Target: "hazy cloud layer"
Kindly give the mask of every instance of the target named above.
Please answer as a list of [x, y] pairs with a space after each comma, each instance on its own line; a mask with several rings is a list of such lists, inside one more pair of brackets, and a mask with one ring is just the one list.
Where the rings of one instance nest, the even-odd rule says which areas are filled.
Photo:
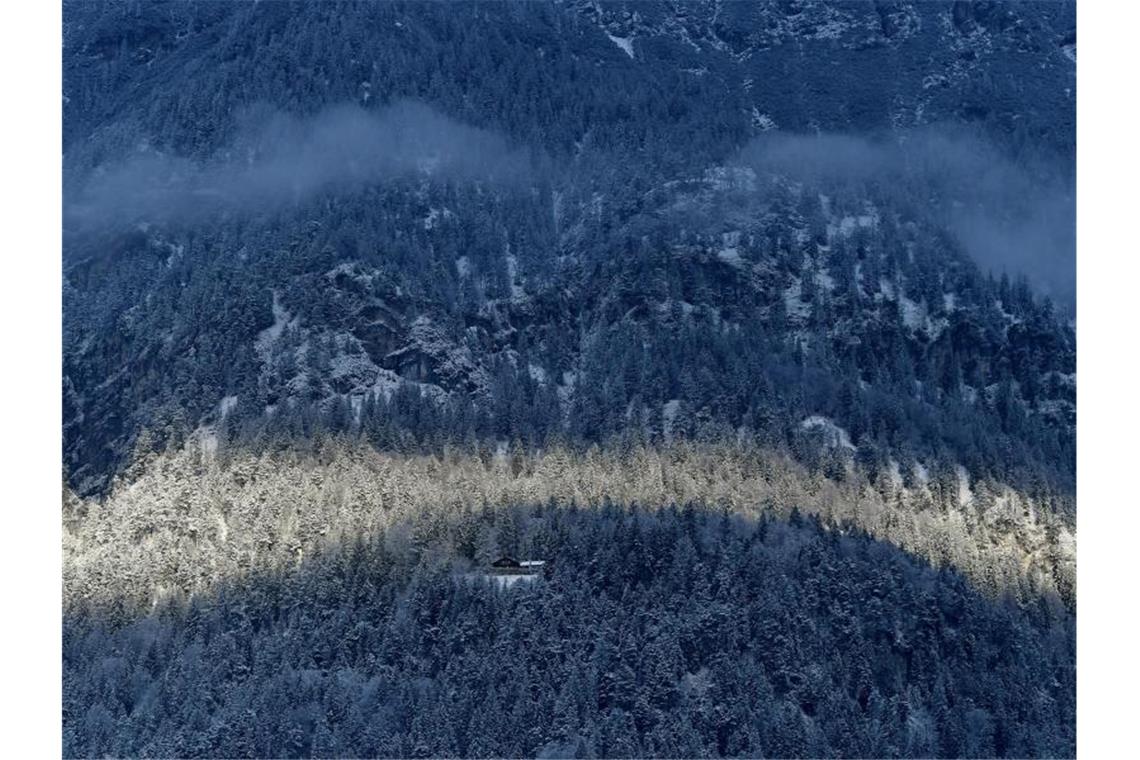
[[759, 170], [783, 174], [804, 181], [832, 184], [870, 183], [924, 209], [948, 227], [981, 266], [996, 273], [1024, 274], [1040, 292], [1051, 295], [1060, 305], [1072, 307], [1075, 297], [1075, 192], [1070, 181], [1042, 166], [1024, 167], [1016, 165], [983, 140], [957, 129], [930, 128], [905, 133], [896, 140], [880, 141], [845, 135], [796, 136], [778, 133], [758, 139], [742, 152], [741, 161]]
[[225, 211], [245, 212], [303, 203], [320, 193], [349, 191], [360, 186], [421, 171], [459, 180], [511, 181], [527, 175], [530, 165], [524, 153], [510, 148], [502, 138], [488, 131], [457, 123], [422, 104], [406, 100], [376, 113], [352, 105], [329, 109], [312, 118], [302, 119], [277, 113], [247, 113], [235, 143], [205, 163], [144, 151], [118, 164], [102, 167], [65, 197], [65, 224], [74, 229], [98, 228], [138, 222], [189, 221]]

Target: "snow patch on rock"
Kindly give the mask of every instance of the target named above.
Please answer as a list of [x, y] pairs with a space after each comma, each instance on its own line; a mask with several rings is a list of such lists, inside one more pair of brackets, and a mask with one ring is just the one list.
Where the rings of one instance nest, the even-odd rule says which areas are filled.
[[843, 217], [836, 223], [829, 223], [828, 228], [828, 234], [829, 240], [838, 237], [849, 238], [859, 229], [870, 229], [876, 227], [878, 223], [878, 216], [873, 213], [867, 213], [855, 216], [849, 215]]
[[607, 33], [608, 39], [624, 52], [632, 59], [634, 59], [635, 55], [633, 47], [634, 37], [620, 37]]
[[272, 346], [281, 336], [287, 327], [296, 322], [293, 317], [281, 303], [279, 290], [272, 290], [272, 310], [274, 321], [272, 325], [259, 333], [255, 341], [255, 349], [264, 363], [269, 360]]
[[740, 231], [727, 232], [722, 234], [722, 246], [717, 255], [720, 260], [728, 264], [735, 266], [741, 266], [743, 263], [739, 250], [739, 246], [741, 235]]
[[956, 465], [957, 487], [957, 496], [959, 505], [965, 507], [971, 505], [974, 500], [974, 496], [970, 484], [969, 474], [962, 465]]
[[431, 230], [438, 226], [440, 220], [445, 220], [450, 219], [453, 215], [451, 211], [447, 208], [439, 209], [432, 207], [423, 220], [423, 226], [425, 230]]
[[236, 406], [239, 398], [235, 395], [230, 395], [225, 397], [219, 402], [218, 413], [219, 418], [224, 420], [227, 416]]
[[785, 311], [790, 318], [802, 320], [808, 318], [811, 313], [811, 305], [802, 301], [802, 281], [798, 278], [793, 278], [793, 282], [783, 292], [784, 297]]
[[506, 263], [511, 295], [513, 301], [521, 301], [527, 299], [527, 293], [520, 283], [517, 258], [512, 254], [508, 253], [506, 256]]
[[835, 448], [841, 448], [854, 451], [856, 447], [852, 443], [848, 432], [829, 418], [821, 415], [813, 415], [804, 419], [801, 423], [801, 428], [805, 430], [818, 430], [822, 432], [826, 445]]
[[754, 129], [765, 132], [777, 129], [777, 125], [770, 115], [760, 112], [758, 108], [753, 106], [751, 110], [751, 123]]
[[471, 266], [470, 261], [466, 255], [457, 258], [454, 263], [458, 275], [462, 278], [468, 277], [471, 272]]

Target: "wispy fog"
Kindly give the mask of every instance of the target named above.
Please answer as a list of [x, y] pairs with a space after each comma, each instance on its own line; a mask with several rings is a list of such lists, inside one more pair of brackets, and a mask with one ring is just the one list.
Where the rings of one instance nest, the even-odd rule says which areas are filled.
[[143, 221], [188, 221], [224, 211], [253, 211], [303, 203], [320, 193], [346, 191], [418, 171], [456, 180], [511, 181], [527, 175], [529, 164], [525, 153], [511, 149], [501, 137], [482, 129], [460, 124], [417, 102], [403, 101], [378, 112], [367, 112], [356, 106], [340, 106], [304, 119], [273, 112], [249, 112], [233, 143], [204, 163], [144, 150], [122, 162], [99, 168], [79, 186], [65, 192], [65, 225], [73, 229], [99, 228]]
[[756, 140], [743, 151], [741, 161], [761, 171], [770, 171], [805, 181], [835, 185], [872, 183], [876, 188], [929, 213], [947, 226], [982, 267], [991, 271], [1025, 275], [1034, 287], [1070, 309], [1075, 299], [1075, 194], [1072, 181], [1042, 165], [1018, 166], [979, 137], [952, 128], [926, 128], [881, 141], [845, 135], [796, 136], [776, 133]]

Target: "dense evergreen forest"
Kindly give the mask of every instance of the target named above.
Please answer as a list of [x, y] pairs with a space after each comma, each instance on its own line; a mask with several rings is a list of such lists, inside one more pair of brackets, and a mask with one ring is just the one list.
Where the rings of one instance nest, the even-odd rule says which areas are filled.
[[[584, 510], [559, 506], [476, 511], [452, 522], [413, 522], [369, 542], [355, 541], [309, 556], [295, 572], [236, 578], [189, 605], [171, 604], [138, 621], [116, 626], [89, 619], [67, 619], [64, 626], [65, 756], [371, 757], [512, 756], [587, 757], [889, 757], [1073, 756], [1075, 695], [1073, 619], [1041, 605], [1017, 608], [982, 597], [952, 570], [935, 571], [898, 550], [858, 534], [840, 534], [794, 513], [789, 521], [753, 521], [693, 508], [649, 512], [616, 508]], [[483, 574], [488, 559], [502, 552], [548, 560], [550, 575], [502, 588]]]
[[[980, 477], [998, 477], [1027, 489], [1073, 493], [1075, 342], [1071, 321], [1018, 278], [1044, 269], [1022, 266], [1007, 277], [970, 259], [971, 236], [982, 223], [952, 210], [973, 203], [1017, 245], [1044, 247], [1050, 234], [1019, 243], [1025, 207], [1041, 188], [1071, 180], [1071, 101], [1055, 101], [1072, 70], [1061, 50], [1068, 6], [1044, 4], [962, 14], [931, 3], [872, 12], [871, 6], [726, 6], [706, 46], [694, 42], [704, 13], [652, 20], [664, 6], [580, 8], [573, 4], [239, 4], [85, 3], [67, 6], [65, 30], [65, 461], [73, 488], [100, 494], [130, 458], [141, 434], [181, 441], [234, 396], [243, 416], [340, 420], [337, 404], [357, 404], [402, 385], [471, 412], [447, 421], [443, 435], [601, 442], [627, 427], [659, 429], [667, 403], [680, 434], [741, 429], [789, 446], [804, 417], [826, 415], [847, 431], [865, 462], [955, 460]], [[868, 72], [887, 64], [906, 68], [895, 100], [920, 103], [927, 124], [953, 124], [952, 139], [931, 139], [920, 122], [904, 169], [862, 167], [835, 145], [823, 144], [825, 171], [757, 161], [770, 132], [752, 123], [753, 108], [779, 109], [782, 128], [876, 134], [905, 117], [909, 107], [852, 109], [859, 92], [879, 93], [882, 79]], [[414, 169], [387, 166], [333, 186], [301, 178], [310, 167], [280, 161], [292, 149], [357, 177], [359, 156], [377, 148], [327, 110], [347, 105], [377, 122], [371, 137], [418, 155]], [[827, 109], [827, 97], [771, 92], [783, 64], [800, 72], [783, 86], [851, 76], [847, 108]], [[631, 58], [610, 40], [623, 22], [644, 28], [645, 58]], [[925, 55], [956, 73], [936, 88], [921, 77]], [[812, 35], [818, 15], [846, 29], [841, 43]], [[201, 199], [233, 185], [246, 193], [215, 208]], [[284, 181], [304, 185], [288, 203], [264, 188]], [[965, 168], [922, 170], [950, 151]], [[785, 31], [759, 40], [728, 33], [753, 27]], [[302, 137], [282, 139], [281, 119], [300, 120]], [[1047, 121], [1024, 107], [1023, 98], [1051, 105]], [[408, 146], [399, 136], [418, 128], [434, 136]], [[445, 159], [473, 152], [485, 157], [483, 167]], [[439, 434], [412, 423], [401, 434], [421, 439]], [[495, 179], [505, 161], [517, 166], [511, 179]], [[984, 96], [986, 118], [968, 104]]]
[[[65, 0], [63, 37], [63, 728], [65, 756], [1056, 757], [1075, 753], [1076, 353], [1073, 271], [1076, 16], [1073, 3], [917, 2], [201, 2]], [[498, 555], [547, 560], [547, 574], [505, 586], [487, 568]]]

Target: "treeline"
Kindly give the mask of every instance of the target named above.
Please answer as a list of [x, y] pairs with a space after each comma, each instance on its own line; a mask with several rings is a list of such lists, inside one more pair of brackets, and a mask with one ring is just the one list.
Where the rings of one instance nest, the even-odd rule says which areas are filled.
[[[649, 511], [545, 506], [477, 511], [450, 521], [416, 520], [373, 537], [307, 555], [297, 570], [235, 578], [187, 603], [168, 603], [136, 621], [114, 626], [70, 614], [64, 621], [64, 753], [68, 756], [365, 757], [512, 756], [638, 757], [758, 756], [859, 757], [1054, 757], [1074, 754], [1075, 683], [1073, 618], [1042, 606], [1019, 607], [983, 598], [951, 570], [938, 571], [861, 534], [841, 534], [795, 512], [789, 521], [753, 520], [693, 507]], [[553, 572], [545, 579], [500, 590], [478, 573], [499, 551], [548, 560]]]
[[555, 447], [534, 455], [517, 446], [454, 447], [438, 455], [393, 455], [349, 439], [325, 435], [307, 438], [308, 452], [291, 445], [280, 451], [213, 451], [207, 438], [176, 452], [139, 458], [108, 496], [99, 500], [68, 497], [64, 507], [64, 604], [67, 611], [127, 620], [167, 599], [210, 594], [228, 578], [289, 568], [321, 549], [380, 534], [399, 524], [419, 520], [447, 525], [486, 508], [515, 504], [558, 504], [598, 510], [612, 504], [651, 506], [695, 504], [754, 519], [764, 516], [786, 518], [795, 510], [815, 515], [834, 529], [856, 529], [905, 549], [939, 567], [954, 567], [985, 595], [1075, 608], [1075, 531], [1056, 505], [1029, 498], [997, 482], [938, 478], [910, 488], [887, 477], [872, 484], [855, 472], [840, 482], [814, 473], [774, 450], [741, 443], [695, 444], [682, 442], [663, 447], [632, 445], [581, 451]]

